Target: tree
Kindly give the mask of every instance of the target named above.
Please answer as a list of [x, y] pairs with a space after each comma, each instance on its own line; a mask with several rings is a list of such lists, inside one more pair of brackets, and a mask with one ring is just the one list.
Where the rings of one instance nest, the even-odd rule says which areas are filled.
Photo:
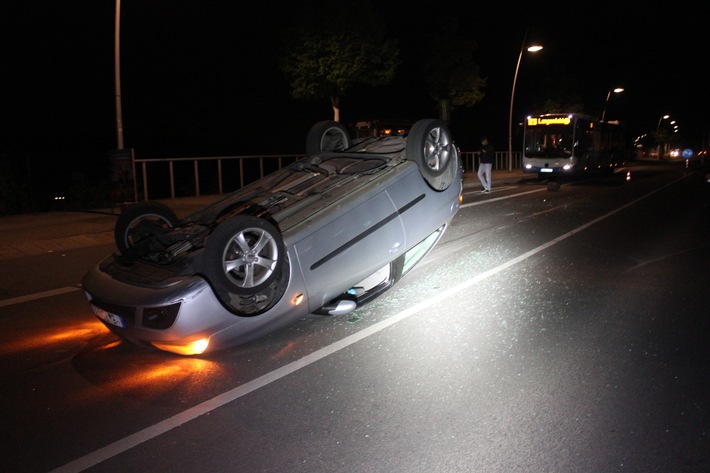
[[430, 38], [427, 43], [427, 60], [425, 64], [425, 74], [429, 87], [429, 95], [438, 105], [447, 100], [453, 108], [460, 106], [470, 107], [482, 100], [485, 95], [483, 91], [486, 85], [487, 79], [480, 76], [479, 67], [473, 61], [473, 54], [477, 47], [477, 43], [458, 34], [456, 20], [446, 19], [437, 31], [444, 31], [441, 35]]
[[586, 107], [578, 91], [580, 86], [579, 82], [570, 79], [570, 75], [566, 69], [560, 64], [554, 64], [551, 69], [547, 69], [547, 72], [542, 79], [534, 81], [536, 90], [545, 92], [536, 94], [537, 100], [532, 103], [532, 109], [529, 113], [536, 114], [569, 113], [591, 113]]
[[573, 94], [557, 93], [553, 92], [550, 93], [550, 97], [545, 99], [544, 101], [533, 104], [532, 114], [572, 113], [585, 113], [584, 105], [581, 102], [579, 96]]
[[335, 121], [340, 121], [340, 99], [356, 83], [374, 86], [384, 85], [391, 81], [399, 64], [399, 49], [395, 40], [385, 40], [383, 23], [366, 1], [351, 2], [350, 8], [343, 5], [310, 9], [303, 7], [304, 17], [297, 27], [286, 31], [281, 59], [281, 68], [290, 81], [292, 96], [296, 99], [316, 99], [329, 98]]

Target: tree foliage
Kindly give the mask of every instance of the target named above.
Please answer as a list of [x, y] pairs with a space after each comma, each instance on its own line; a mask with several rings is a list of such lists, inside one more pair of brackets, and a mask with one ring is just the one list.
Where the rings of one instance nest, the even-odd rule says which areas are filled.
[[456, 20], [450, 20], [437, 30], [444, 32], [429, 39], [427, 49], [427, 60], [425, 64], [425, 73], [429, 88], [429, 94], [432, 99], [437, 102], [443, 99], [448, 99], [452, 106], [472, 106], [482, 100], [485, 95], [483, 91], [487, 82], [486, 78], [481, 77], [478, 65], [474, 63], [473, 58], [474, 51], [478, 48], [476, 42], [457, 34]]
[[339, 100], [356, 84], [375, 86], [387, 84], [393, 78], [399, 62], [399, 49], [395, 40], [386, 40], [384, 22], [366, 2], [352, 2], [351, 9], [341, 5], [337, 8], [320, 5], [321, 8], [309, 8], [303, 4], [304, 19], [298, 22], [298, 26], [286, 32], [281, 58], [281, 68], [290, 81], [292, 96], [297, 99], [316, 99], [329, 98], [334, 111], [335, 120], [339, 122]]
[[575, 95], [565, 95], [553, 94], [543, 101], [533, 105], [532, 113], [535, 114], [571, 113], [585, 113], [584, 105], [580, 102], [580, 98]]

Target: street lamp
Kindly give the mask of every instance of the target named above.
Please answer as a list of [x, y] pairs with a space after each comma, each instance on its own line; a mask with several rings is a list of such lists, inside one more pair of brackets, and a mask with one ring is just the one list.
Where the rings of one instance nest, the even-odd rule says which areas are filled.
[[617, 88], [611, 89], [609, 91], [606, 97], [606, 99], [605, 103], [601, 120], [603, 122], [605, 121], [605, 117], [606, 111], [611, 94], [613, 92], [618, 94], [624, 91], [624, 88], [618, 87]]
[[[512, 88], [510, 104], [509, 123], [508, 150], [508, 171], [512, 173], [512, 133], [513, 111], [514, 97], [518, 73], [526, 43], [527, 31], [526, 31], [517, 62]], [[527, 51], [534, 53], [543, 49], [542, 45], [534, 45], [527, 48]]]

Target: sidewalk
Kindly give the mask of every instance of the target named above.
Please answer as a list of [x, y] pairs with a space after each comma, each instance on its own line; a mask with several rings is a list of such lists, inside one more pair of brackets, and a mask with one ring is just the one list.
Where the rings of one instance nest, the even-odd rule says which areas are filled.
[[[88, 211], [56, 211], [0, 217], [0, 260], [51, 253], [114, 243], [114, 225], [120, 213], [120, 208]], [[179, 217], [184, 217], [213, 201], [218, 199], [221, 195], [210, 195], [208, 196], [186, 197], [157, 200], [172, 208]], [[503, 182], [519, 181], [524, 175], [521, 170], [494, 170], [493, 175], [493, 187]], [[481, 188], [480, 183], [475, 172], [464, 173], [464, 188]]]

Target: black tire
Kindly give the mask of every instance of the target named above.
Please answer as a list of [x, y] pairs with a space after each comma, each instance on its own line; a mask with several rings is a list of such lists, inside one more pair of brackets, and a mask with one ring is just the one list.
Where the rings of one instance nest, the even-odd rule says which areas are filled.
[[435, 190], [442, 191], [448, 188], [456, 175], [459, 164], [458, 153], [449, 130], [443, 121], [436, 119], [424, 119], [416, 122], [408, 132], [406, 147], [406, 158], [417, 163], [421, 174], [425, 181]]
[[170, 228], [174, 228], [180, 225], [180, 221], [174, 211], [167, 206], [157, 202], [146, 202], [132, 206], [122, 213], [117, 220], [114, 229], [115, 242], [118, 249], [121, 254], [125, 253], [129, 248], [135, 245], [143, 239], [149, 237], [153, 236], [158, 232]]
[[281, 298], [287, 285], [289, 274], [289, 267], [283, 238], [275, 226], [263, 219], [246, 215], [239, 215], [219, 225], [212, 234], [206, 244], [200, 267], [221, 302], [232, 311], [240, 315], [256, 315], [269, 309]]
[[350, 138], [347, 130], [344, 125], [338, 122], [330, 120], [321, 121], [313, 125], [308, 133], [306, 143], [306, 151], [308, 155], [313, 155], [329, 151], [343, 151], [351, 146]]

